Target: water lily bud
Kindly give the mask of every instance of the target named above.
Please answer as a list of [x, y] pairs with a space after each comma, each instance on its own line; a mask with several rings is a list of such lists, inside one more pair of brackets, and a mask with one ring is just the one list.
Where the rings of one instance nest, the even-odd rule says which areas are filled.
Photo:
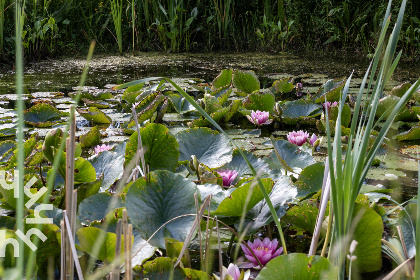
[[199, 163], [198, 162], [198, 161], [195, 155], [192, 155], [189, 161], [189, 167], [192, 171], [197, 172]]
[[353, 240], [350, 245], [349, 252], [351, 254], [353, 254], [355, 250], [357, 245], [358, 245], [358, 242], [355, 240]]
[[281, 107], [279, 103], [276, 103], [274, 109], [274, 111], [277, 116], [281, 116], [283, 112]]

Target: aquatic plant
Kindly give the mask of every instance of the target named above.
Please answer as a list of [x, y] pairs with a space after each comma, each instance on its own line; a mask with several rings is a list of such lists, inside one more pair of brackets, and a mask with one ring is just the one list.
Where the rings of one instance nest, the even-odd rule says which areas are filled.
[[239, 268], [236, 264], [230, 263], [227, 269], [223, 265], [222, 270], [223, 279], [222, 279], [215, 275], [214, 276], [216, 280], [248, 280], [250, 276], [250, 272], [248, 269], [244, 274], [244, 271], [241, 272]]
[[261, 111], [257, 110], [257, 111], [252, 110], [251, 115], [252, 116], [247, 115], [248, 120], [252, 122], [254, 124], [258, 126], [266, 124], [269, 124], [273, 121], [268, 119], [269, 117], [269, 112], [265, 111]]
[[[287, 138], [290, 143], [295, 144], [299, 146], [301, 146], [305, 143], [306, 143], [309, 138], [309, 133], [305, 131], [301, 130], [297, 131], [293, 131], [288, 133]], [[314, 135], [311, 138], [312, 141]], [[315, 141], [312, 142], [315, 142], [316, 140], [315, 138]], [[310, 144], [313, 145], [312, 143]]]
[[104, 151], [107, 151], [111, 149], [112, 147], [108, 145], [104, 144], [103, 145], [99, 145], [95, 147], [94, 152], [95, 150], [95, 154], [98, 154]]
[[223, 181], [223, 186], [230, 186], [237, 176], [238, 175], [237, 171], [233, 170], [220, 170], [216, 172], [222, 177]]
[[264, 266], [272, 259], [278, 256], [283, 252], [283, 248], [281, 247], [277, 250], [278, 243], [277, 239], [271, 240], [267, 237], [262, 240], [260, 238], [256, 238], [253, 242], [248, 241], [247, 244], [255, 255], [256, 259], [250, 251], [245, 245], [241, 244], [241, 247], [246, 257], [249, 262], [242, 263], [240, 266], [243, 268], [247, 268], [262, 269], [260, 265]]
[[336, 102], [326, 102], [322, 104], [325, 109], [326, 110], [327, 110], [331, 107], [335, 107], [338, 106], [338, 102], [334, 101]]
[[310, 139], [309, 138], [309, 142], [313, 147], [315, 143], [318, 139], [316, 135], [314, 134], [313, 133]]

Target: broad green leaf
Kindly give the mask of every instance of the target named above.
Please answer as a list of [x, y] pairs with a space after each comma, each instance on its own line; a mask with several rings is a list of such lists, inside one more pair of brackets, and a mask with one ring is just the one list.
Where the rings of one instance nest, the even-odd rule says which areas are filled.
[[311, 194], [319, 191], [322, 187], [323, 180], [324, 174], [324, 164], [321, 162], [319, 162], [308, 166], [304, 168], [300, 174], [298, 180], [294, 183], [297, 188], [298, 192], [297, 198], [303, 198]]
[[196, 110], [194, 106], [189, 103], [185, 98], [177, 94], [170, 94], [169, 97], [176, 111], [180, 114], [184, 114], [191, 111], [195, 111]]
[[251, 93], [260, 89], [260, 83], [257, 77], [253, 71], [249, 70], [250, 71], [236, 70], [233, 74], [233, 86], [243, 92], [250, 93]]
[[[144, 151], [145, 164], [149, 166], [150, 171], [162, 169], [165, 170], [174, 171], [178, 164], [179, 150], [179, 146], [177, 140], [169, 133], [169, 129], [165, 126], [161, 124], [150, 123], [140, 129], [142, 144]], [[138, 146], [138, 135], [136, 130], [130, 137], [125, 150], [125, 163], [126, 165], [135, 157]]]
[[78, 210], [78, 217], [81, 222], [89, 225], [91, 223], [94, 221], [101, 220], [111, 211], [115, 208], [118, 208], [124, 206], [120, 198], [115, 199], [115, 205], [111, 205], [112, 196], [106, 193], [98, 193], [84, 199], [79, 205]]
[[[174, 261], [176, 261], [168, 257], [158, 257], [151, 261], [146, 262], [142, 267], [143, 269], [143, 273], [144, 277], [148, 279], [159, 280], [165, 280], [170, 279], [171, 270], [173, 269]], [[172, 276], [172, 280], [185, 280], [186, 276], [181, 268], [175, 268]]]
[[325, 97], [328, 102], [335, 101], [339, 101], [341, 96], [341, 93], [344, 87], [346, 80], [347, 79], [340, 79], [328, 80], [325, 84], [321, 86], [313, 99], [317, 103], [324, 103], [325, 101]]
[[[279, 218], [283, 217], [286, 213], [288, 207], [288, 203], [296, 197], [297, 191], [292, 182], [289, 176], [283, 176], [278, 179], [269, 195], [271, 202], [273, 205]], [[265, 200], [262, 200], [253, 207], [246, 215], [246, 222], [253, 222], [249, 228], [249, 232], [254, 232], [273, 221], [273, 217], [267, 204]]]
[[416, 241], [416, 237], [417, 215], [417, 204], [411, 203], [406, 206], [403, 210], [399, 212], [398, 217], [397, 224], [401, 226], [401, 228], [408, 255], [410, 258], [416, 255], [416, 249], [415, 245]]
[[294, 80], [291, 78], [282, 78], [284, 79], [277, 80], [273, 83], [272, 87], [272, 91], [274, 91], [274, 93], [284, 94], [289, 92], [293, 90], [294, 86], [292, 81]]
[[310, 233], [313, 233], [318, 213], [318, 209], [316, 205], [316, 201], [310, 200], [304, 200], [287, 211], [286, 215], [283, 216], [283, 222], [289, 223], [302, 229]]
[[212, 85], [212, 91], [214, 91], [220, 88], [230, 85], [232, 81], [232, 76], [233, 70], [231, 69], [225, 69], [220, 72], [220, 74], [213, 80]]
[[101, 192], [106, 190], [115, 183], [116, 180], [121, 178], [123, 174], [124, 170], [124, 152], [126, 147], [126, 143], [121, 143], [112, 151], [105, 151], [101, 153], [96, 157], [90, 160], [90, 161], [96, 172], [96, 176], [99, 178], [101, 175], [103, 180], [100, 188]]
[[217, 98], [218, 97], [213, 96], [209, 94], [205, 94], [203, 100], [203, 101], [205, 105], [205, 111], [209, 114], [211, 114], [217, 111], [222, 108], [222, 107]]
[[260, 272], [255, 280], [267, 280], [290, 279], [298, 279], [313, 280], [336, 279], [336, 269], [329, 260], [320, 256], [308, 256], [302, 253], [290, 253], [292, 254], [282, 255], [271, 260]]
[[[80, 246], [76, 245], [77, 248], [85, 252], [99, 260], [103, 261], [108, 263], [113, 261], [115, 256], [116, 237], [116, 233], [105, 232], [98, 228], [90, 227], [80, 228], [76, 233], [80, 243]], [[124, 242], [124, 237], [121, 240], [121, 263], [123, 259], [125, 249]], [[95, 250], [98, 245], [99, 249], [95, 255]], [[98, 240], [103, 240], [102, 244], [98, 244]], [[132, 244], [133, 240], [132, 238], [131, 242]]]
[[[350, 107], [347, 103], [345, 104], [344, 104], [341, 115], [341, 125], [344, 127], [348, 127], [350, 123], [352, 115]], [[332, 125], [336, 126], [335, 125], [335, 121], [336, 121], [338, 117], [339, 107], [337, 106], [333, 106], [335, 107], [330, 107], [330, 109], [329, 114], [330, 112], [329, 119], [334, 121]]]
[[283, 112], [281, 116], [284, 117], [292, 118], [296, 118], [304, 116], [311, 116], [322, 112], [322, 105], [316, 104], [309, 100], [300, 99], [295, 101], [291, 101], [281, 105], [282, 110]]
[[399, 134], [395, 136], [395, 139], [400, 141], [415, 140], [420, 139], [420, 125], [415, 125], [417, 126], [414, 126], [409, 130]]
[[109, 124], [112, 122], [111, 118], [95, 107], [89, 107], [88, 111], [76, 108], [77, 112], [83, 117], [89, 121], [90, 121], [96, 124]]
[[267, 111], [271, 114], [273, 113], [275, 102], [275, 96], [270, 92], [259, 93], [257, 92], [258, 93], [253, 93], [247, 96], [246, 100], [243, 103], [243, 105], [246, 109], [251, 110], [258, 111], [256, 110], [263, 111]]
[[[259, 189], [258, 185], [254, 180], [237, 188], [232, 192], [230, 196], [226, 198], [221, 202], [216, 211], [212, 212], [212, 215], [220, 215], [234, 217], [238, 217], [242, 215], [247, 198], [248, 192], [250, 192], [252, 187], [252, 194], [248, 203], [246, 207], [245, 212], [247, 212], [255, 206], [259, 202], [263, 199], [263, 195]], [[273, 187], [273, 183], [271, 179], [263, 178], [261, 180], [267, 192], [270, 193]]]
[[82, 147], [91, 147], [99, 144], [101, 135], [97, 126], [93, 126], [86, 134], [80, 136], [80, 142]]
[[2, 128], [4, 129], [0, 129], [0, 138], [2, 138], [14, 136], [16, 135], [16, 128]]
[[353, 264], [355, 270], [361, 273], [377, 271], [381, 269], [382, 265], [381, 244], [381, 240], [384, 228], [381, 216], [371, 208], [356, 203], [353, 212], [353, 219], [355, 219], [361, 210], [363, 214], [355, 229], [353, 239], [357, 241], [358, 244], [354, 253], [357, 257], [357, 258]]
[[61, 117], [65, 115], [54, 107], [47, 103], [38, 103], [30, 108], [30, 109], [24, 112], [24, 118], [25, 122], [34, 126], [41, 127], [49, 127], [61, 121]]
[[63, 133], [61, 129], [57, 128], [58, 129], [50, 130], [45, 137], [43, 148], [44, 156], [49, 160], [47, 161], [53, 162], [56, 149], [58, 148], [61, 142], [61, 138], [63, 137]]
[[180, 154], [179, 161], [189, 160], [192, 155], [195, 155], [200, 162], [211, 168], [217, 168], [231, 161], [233, 150], [226, 136], [208, 128], [192, 128], [180, 132], [175, 135], [177, 139], [180, 147]]
[[[148, 239], [157, 229], [170, 220], [181, 215], [196, 213], [194, 193], [198, 192], [196, 185], [191, 181], [171, 172], [158, 170], [149, 173], [148, 182], [143, 178], [139, 179], [132, 184], [126, 195], [126, 206], [130, 220], [139, 231], [144, 239]], [[180, 241], [184, 241], [190, 230], [195, 218], [194, 216], [186, 216], [174, 220], [165, 225], [151, 240], [150, 244], [161, 248], [165, 248], [164, 237], [171, 237]]]
[[273, 143], [274, 149], [269, 155], [269, 158], [264, 159], [269, 165], [271, 169], [276, 170], [284, 169], [288, 171], [293, 171], [294, 168], [297, 173], [301, 172], [297, 169], [303, 169], [308, 166], [315, 163], [315, 159], [309, 154], [300, 150], [297, 146], [285, 140], [280, 139]]
[[411, 83], [407, 82], [406, 82], [402, 84], [393, 88], [389, 94], [390, 95], [396, 96], [401, 98], [407, 91], [412, 85]]
[[[388, 109], [395, 107], [398, 102], [399, 102], [400, 98], [396, 96], [391, 95], [385, 97], [381, 99], [378, 105], [375, 116], [377, 118], [381, 117]], [[410, 110], [408, 110], [406, 106], [402, 106], [402, 108], [398, 114], [395, 119], [395, 121], [408, 121], [413, 119], [416, 118], [416, 114], [414, 112], [410, 112]], [[391, 113], [389, 110], [387, 114]], [[387, 117], [386, 115], [385, 118]]]

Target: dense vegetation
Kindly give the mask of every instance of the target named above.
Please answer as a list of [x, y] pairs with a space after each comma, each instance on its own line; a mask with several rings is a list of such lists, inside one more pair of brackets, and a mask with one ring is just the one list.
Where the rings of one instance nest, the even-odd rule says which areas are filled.
[[[281, 51], [322, 49], [327, 50], [343, 49], [366, 54], [372, 53], [381, 29], [382, 19], [386, 9], [386, 1], [310, 0], [264, 0], [243, 1], [235, 0], [185, 0], [127, 0], [92, 1], [78, 0], [27, 0], [24, 7], [23, 38], [25, 57], [31, 59], [85, 53], [91, 40], [95, 39], [98, 44], [97, 52], [154, 51], [178, 52], [183, 51], [248, 51]], [[0, 0], [0, 58], [11, 62], [14, 58], [15, 35], [14, 20], [14, 2], [10, 0]], [[418, 16], [420, 12], [420, 6], [411, 1], [407, 5], [404, 22], [400, 36], [400, 46], [408, 57], [416, 57], [416, 50], [420, 45], [420, 22]], [[391, 16], [396, 18], [397, 10], [392, 10]], [[394, 7], [399, 7], [400, 0], [394, 2]]]

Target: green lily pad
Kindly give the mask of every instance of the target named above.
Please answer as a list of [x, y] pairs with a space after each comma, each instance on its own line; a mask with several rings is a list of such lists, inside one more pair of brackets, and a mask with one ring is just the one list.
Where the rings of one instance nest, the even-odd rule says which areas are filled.
[[120, 198], [115, 199], [115, 205], [111, 206], [111, 202], [112, 196], [106, 193], [98, 193], [84, 199], [79, 205], [78, 210], [78, 218], [81, 222], [89, 225], [94, 221], [102, 220], [107, 214], [115, 208], [123, 207], [124, 206]]
[[101, 192], [106, 190], [115, 183], [116, 180], [121, 178], [123, 174], [124, 170], [124, 152], [126, 147], [126, 143], [121, 143], [112, 151], [105, 151], [101, 153], [90, 161], [96, 172], [96, 176], [99, 178], [102, 174], [103, 180], [100, 188]]
[[89, 121], [90, 121], [96, 124], [109, 124], [112, 122], [111, 118], [95, 107], [89, 107], [88, 111], [83, 110], [79, 109], [76, 108], [77, 112], [83, 117]]
[[297, 188], [298, 192], [297, 198], [302, 198], [306, 197], [311, 194], [315, 193], [321, 190], [324, 176], [324, 164], [321, 162], [319, 162], [308, 166], [304, 168], [300, 174], [298, 180], [294, 183]]
[[93, 182], [85, 183], [78, 186], [77, 191], [77, 204], [79, 205], [82, 201], [88, 197], [98, 193], [99, 191], [103, 180], [101, 179], [100, 179]]
[[[115, 256], [116, 234], [109, 232], [105, 232], [99, 228], [89, 227], [84, 228], [80, 228], [76, 233], [80, 243], [80, 246], [76, 245], [77, 248], [85, 252], [99, 260], [103, 261], [108, 263], [113, 261]], [[124, 237], [121, 240], [121, 261], [123, 260], [125, 248], [124, 243]], [[102, 244], [98, 244], [98, 240], [103, 240]], [[99, 250], [96, 250], [97, 246], [99, 246]], [[131, 243], [134, 242], [132, 238]]]
[[[348, 127], [351, 121], [351, 117], [352, 115], [350, 107], [347, 103], [345, 104], [344, 104], [341, 115], [341, 125], [344, 127]], [[333, 106], [335, 107], [330, 107], [330, 109], [329, 114], [330, 112], [329, 118], [330, 120], [334, 120], [332, 128], [333, 127], [335, 127], [335, 121], [336, 121], [338, 117], [339, 107], [337, 106]]]
[[227, 102], [229, 97], [232, 92], [232, 88], [229, 86], [225, 86], [227, 87], [220, 88], [216, 91], [211, 93], [213, 96], [217, 97], [218, 100], [220, 105], [224, 105], [225, 102]]
[[100, 139], [101, 135], [97, 126], [93, 126], [86, 134], [80, 136], [80, 142], [82, 147], [92, 147], [97, 145], [100, 143]]
[[[292, 182], [289, 176], [281, 176], [276, 182], [272, 190], [269, 194], [270, 199], [274, 207], [279, 218], [283, 217], [285, 215], [288, 208], [288, 203], [296, 197], [297, 191]], [[252, 223], [249, 229], [250, 232], [254, 232], [273, 221], [273, 217], [269, 208], [265, 200], [262, 200], [255, 205], [246, 215], [246, 222], [250, 222]]]
[[203, 202], [207, 197], [207, 196], [212, 195], [211, 207], [211, 211], [215, 211], [222, 201], [232, 193], [235, 189], [236, 188], [223, 189], [220, 185], [216, 184], [206, 184], [197, 186], [200, 192], [201, 198]]
[[7, 140], [5, 141], [1, 141], [0, 144], [0, 161], [7, 161], [10, 157], [12, 155], [13, 151], [16, 147], [16, 143], [15, 141]]
[[[210, 114], [210, 116], [215, 122], [219, 122], [225, 118], [226, 117], [227, 117], [230, 110], [230, 108], [224, 107], [225, 108], [220, 108], [220, 109]], [[196, 127], [200, 127], [211, 126], [211, 123], [206, 119], [202, 117], [201, 117], [198, 119], [194, 120], [191, 124], [191, 126]]]
[[411, 83], [407, 82], [406, 82], [402, 84], [393, 88], [389, 94], [390, 95], [396, 96], [401, 98], [412, 85]]
[[16, 128], [2, 128], [4, 129], [0, 129], [0, 138], [10, 137], [12, 136], [16, 136], [17, 131]]
[[304, 200], [297, 205], [293, 207], [287, 211], [286, 215], [283, 216], [283, 222], [289, 223], [302, 229], [310, 233], [313, 233], [315, 226], [318, 213], [318, 209], [316, 205], [316, 201], [310, 200]]
[[192, 128], [180, 132], [176, 134], [180, 149], [180, 154], [179, 161], [189, 160], [192, 155], [195, 155], [200, 162], [211, 168], [218, 168], [231, 161], [232, 159], [233, 150], [226, 136], [208, 128]]
[[376, 211], [369, 207], [356, 203], [353, 212], [353, 218], [354, 220], [361, 209], [364, 213], [357, 225], [355, 230], [353, 239], [357, 241], [358, 245], [354, 253], [358, 257], [353, 263], [355, 270], [361, 273], [378, 271], [382, 268], [381, 241], [382, 235], [384, 228], [382, 218]]
[[[251, 189], [251, 185], [254, 187], [252, 193], [245, 210], [247, 212], [251, 209], [259, 202], [263, 199], [263, 196], [257, 182], [249, 182], [237, 188], [232, 192], [230, 196], [226, 198], [221, 202], [216, 211], [212, 212], [212, 215], [220, 215], [234, 217], [239, 217], [242, 215], [247, 198], [248, 193]], [[263, 178], [261, 180], [268, 194], [270, 193], [273, 187], [273, 182], [271, 179]]]
[[183, 97], [177, 94], [170, 94], [169, 97], [176, 111], [180, 114], [184, 114], [191, 111], [195, 111], [197, 109]]
[[416, 241], [416, 236], [417, 210], [417, 204], [411, 203], [404, 207], [404, 210], [399, 212], [398, 217], [397, 224], [401, 226], [402, 233], [407, 250], [407, 253], [410, 258], [416, 255], [416, 249], [415, 245]]
[[243, 105], [246, 109], [251, 110], [258, 111], [256, 110], [263, 111], [267, 111], [271, 114], [273, 113], [275, 101], [275, 96], [270, 92], [267, 92], [263, 93], [253, 93], [249, 95], [243, 103]]
[[[251, 171], [245, 160], [236, 148], [233, 152], [233, 156], [231, 161], [219, 169], [235, 170], [238, 173], [236, 181], [238, 181], [240, 177], [247, 176], [253, 176]], [[266, 163], [251, 152], [244, 150], [242, 152], [244, 153], [255, 169], [259, 174], [269, 173], [269, 167], [267, 163]]]
[[218, 97], [213, 96], [209, 94], [205, 94], [203, 100], [205, 107], [205, 111], [209, 114], [211, 114], [222, 108], [222, 107], [217, 98]]
[[[179, 150], [180, 149], [176, 138], [169, 133], [169, 129], [165, 126], [161, 124], [150, 123], [140, 129], [142, 144], [144, 151], [145, 164], [149, 165], [150, 171], [161, 169], [164, 170], [174, 171], [178, 164]], [[125, 150], [125, 164], [127, 165], [135, 155], [138, 147], [138, 136], [136, 130], [130, 137]]]
[[314, 115], [322, 112], [322, 105], [316, 104], [309, 100], [299, 99], [300, 100], [292, 101], [288, 102], [282, 105], [281, 106], [283, 112], [282, 117], [295, 118], [305, 116], [305, 117]]
[[293, 78], [285, 78], [274, 81], [272, 87], [272, 91], [276, 94], [284, 94], [289, 92], [293, 90], [294, 87], [293, 82]]
[[[181, 215], [196, 213], [194, 194], [198, 191], [196, 185], [191, 181], [171, 172], [158, 170], [150, 173], [147, 181], [143, 178], [139, 179], [132, 184], [126, 195], [126, 207], [131, 221], [141, 234], [143, 238], [147, 240], [156, 230], [166, 222]], [[161, 248], [165, 248], [165, 237], [171, 237], [183, 242], [188, 234], [195, 218], [194, 216], [186, 216], [174, 220], [167, 224], [151, 239], [150, 244]]]
[[142, 92], [139, 91], [141, 91], [144, 85], [144, 83], [141, 83], [139, 84], [127, 87], [123, 94], [122, 99], [126, 101], [127, 103], [132, 104], [136, 102], [135, 98]]
[[220, 72], [220, 74], [213, 80], [212, 85], [212, 91], [216, 91], [218, 89], [223, 87], [228, 86], [232, 83], [232, 76], [233, 70], [231, 69], [225, 69]]
[[95, 107], [99, 109], [106, 109], [110, 108], [110, 107], [109, 103], [102, 101], [94, 101], [84, 98], [82, 98], [82, 100], [88, 108], [89, 107]]
[[347, 79], [335, 79], [333, 80], [328, 80], [325, 84], [321, 86], [313, 99], [317, 103], [324, 103], [325, 101], [325, 95], [328, 102], [336, 101], [340, 101], [341, 93], [344, 87], [346, 80]]
[[34, 126], [41, 127], [49, 127], [61, 121], [61, 117], [65, 115], [56, 108], [52, 106], [47, 103], [39, 103], [24, 112], [24, 118], [25, 122]]
[[[380, 99], [375, 116], [377, 118], [381, 117], [385, 112], [396, 105], [400, 98], [399, 97], [390, 95]], [[408, 121], [413, 119], [416, 118], [416, 114], [408, 110], [406, 106], [402, 106], [401, 110], [398, 114], [395, 119], [395, 121]], [[386, 120], [386, 115], [385, 118]]]
[[399, 141], [415, 140], [420, 139], [420, 125], [416, 125], [409, 130], [399, 134], [395, 136], [395, 139]]
[[285, 140], [281, 139], [274, 142], [274, 150], [270, 153], [268, 158], [265, 158], [271, 169], [276, 170], [284, 169], [288, 171], [293, 172], [293, 168], [298, 168], [303, 169], [308, 166], [315, 163], [315, 159], [309, 154], [300, 150], [297, 146]]
[[249, 70], [250, 71], [236, 70], [233, 74], [233, 83], [234, 87], [245, 93], [251, 93], [260, 89], [260, 83], [257, 77], [253, 71]]
[[50, 130], [45, 137], [43, 148], [44, 156], [49, 160], [47, 161], [53, 162], [56, 149], [58, 148], [61, 142], [61, 137], [62, 139], [63, 134], [62, 130], [60, 128], [56, 128], [58, 129]]
[[[172, 279], [175, 280], [183, 280], [187, 279], [194, 280], [210, 280], [209, 276], [204, 272], [199, 270], [195, 270], [190, 268], [183, 268], [178, 266], [177, 268], [173, 269], [173, 266], [176, 260], [168, 257], [158, 257], [151, 261], [145, 263], [142, 267], [142, 275], [144, 275], [145, 279], [162, 280]], [[141, 269], [139, 268], [135, 268], [135, 271]], [[171, 274], [172, 269], [174, 274]]]
[[329, 260], [323, 257], [315, 255], [316, 256], [308, 256], [302, 253], [290, 253], [292, 254], [282, 255], [271, 260], [261, 271], [255, 280], [267, 280], [290, 279], [318, 280], [323, 279], [336, 279], [336, 269]]

